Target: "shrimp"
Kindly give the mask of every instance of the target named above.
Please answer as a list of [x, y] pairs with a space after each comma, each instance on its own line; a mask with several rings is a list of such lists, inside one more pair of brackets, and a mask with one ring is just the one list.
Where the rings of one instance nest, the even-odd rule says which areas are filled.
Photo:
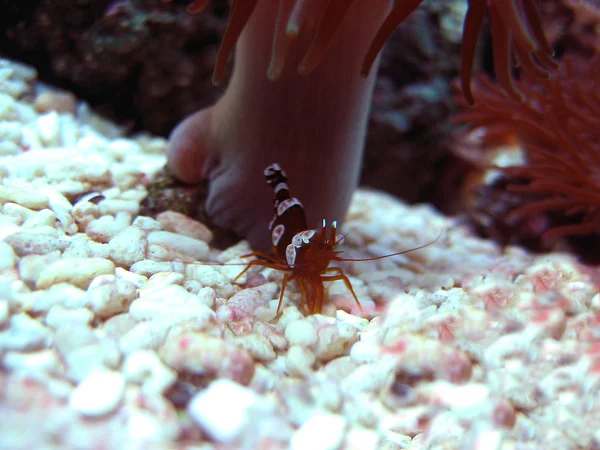
[[341, 258], [337, 249], [344, 238], [337, 235], [337, 221], [333, 221], [329, 227], [324, 219], [319, 230], [308, 229], [306, 215], [301, 202], [290, 195], [286, 174], [277, 163], [273, 163], [264, 170], [266, 182], [274, 190], [274, 216], [269, 226], [272, 245], [272, 255], [256, 251], [242, 257], [255, 257], [234, 280], [238, 279], [254, 266], [266, 267], [284, 272], [284, 276], [277, 311], [278, 316], [281, 312], [284, 294], [288, 283], [295, 280], [300, 288], [302, 301], [301, 308], [305, 314], [316, 314], [321, 312], [325, 299], [324, 282], [342, 281], [352, 295], [358, 307], [362, 310], [361, 305], [348, 277], [340, 267], [329, 267], [332, 261], [370, 261], [399, 255], [420, 249], [432, 244], [438, 239], [418, 247], [386, 255], [361, 259]]

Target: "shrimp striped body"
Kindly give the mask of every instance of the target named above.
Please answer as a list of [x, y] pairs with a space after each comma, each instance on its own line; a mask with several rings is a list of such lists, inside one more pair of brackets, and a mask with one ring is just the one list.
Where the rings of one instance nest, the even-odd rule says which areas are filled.
[[325, 292], [323, 282], [342, 280], [352, 294], [360, 309], [360, 304], [349, 280], [340, 268], [329, 268], [330, 261], [338, 259], [335, 249], [340, 242], [336, 240], [337, 222], [331, 223], [331, 231], [328, 237], [326, 220], [319, 231], [308, 229], [306, 217], [302, 203], [290, 195], [286, 174], [276, 162], [265, 169], [264, 174], [267, 184], [274, 190], [274, 216], [269, 226], [271, 237], [273, 257], [257, 251], [253, 253], [258, 259], [251, 261], [238, 277], [254, 266], [268, 267], [285, 272], [277, 312], [280, 313], [287, 283], [296, 279], [302, 295], [302, 308], [306, 314], [320, 313], [324, 302]]
[[257, 259], [251, 261], [236, 278], [237, 279], [254, 266], [267, 267], [284, 272], [284, 276], [276, 315], [280, 315], [284, 295], [288, 282], [295, 280], [301, 292], [302, 300], [301, 309], [308, 314], [320, 313], [324, 304], [325, 294], [324, 282], [342, 280], [361, 310], [361, 305], [348, 278], [340, 267], [328, 267], [332, 261], [364, 261], [381, 259], [402, 254], [423, 248], [435, 242], [441, 235], [433, 241], [419, 247], [386, 255], [360, 259], [341, 258], [336, 250], [342, 240], [337, 238], [337, 221], [332, 221], [329, 231], [325, 219], [320, 230], [309, 229], [302, 204], [298, 199], [291, 197], [286, 174], [276, 162], [268, 166], [264, 171], [266, 182], [274, 190], [274, 216], [269, 226], [272, 245], [272, 256], [257, 251], [245, 256], [255, 256]]

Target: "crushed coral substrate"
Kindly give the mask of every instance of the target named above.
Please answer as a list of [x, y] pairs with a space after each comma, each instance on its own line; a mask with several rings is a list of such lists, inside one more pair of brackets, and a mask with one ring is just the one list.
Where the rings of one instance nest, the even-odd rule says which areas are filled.
[[[234, 283], [249, 247], [243, 242], [222, 252], [210, 248], [211, 232], [204, 225], [169, 210], [154, 218], [138, 215], [148, 184], [165, 163], [165, 140], [145, 135], [128, 138], [122, 129], [96, 116], [72, 95], [39, 86], [32, 68], [0, 60], [0, 448], [242, 449], [591, 449], [600, 447], [600, 275], [597, 268], [584, 266], [567, 254], [533, 255], [513, 246], [503, 250], [427, 206], [411, 207], [378, 192], [357, 191], [343, 230], [346, 235], [343, 257], [372, 257], [421, 245], [443, 234], [434, 244], [415, 252], [389, 259], [343, 264], [364, 309], [361, 313], [341, 281], [328, 285], [329, 302], [322, 314], [306, 317], [299, 311], [300, 294], [293, 284], [287, 289], [282, 317], [275, 318], [282, 273], [257, 267]], [[207, 261], [232, 264], [226, 266], [200, 264]]]

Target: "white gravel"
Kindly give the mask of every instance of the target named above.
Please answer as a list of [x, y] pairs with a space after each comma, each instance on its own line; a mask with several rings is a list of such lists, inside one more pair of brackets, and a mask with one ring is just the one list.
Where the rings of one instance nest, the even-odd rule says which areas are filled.
[[[321, 315], [306, 317], [299, 311], [300, 292], [292, 282], [286, 291], [282, 316], [275, 318], [283, 274], [256, 267], [235, 283], [242, 256], [251, 250], [243, 242], [221, 253], [209, 247], [212, 234], [206, 226], [173, 210], [152, 218], [138, 215], [148, 182], [165, 165], [165, 140], [145, 135], [126, 137], [120, 128], [98, 117], [70, 94], [38, 89], [33, 69], [0, 59], [0, 418], [0, 447], [15, 449], [43, 448], [262, 449], [591, 449], [600, 447], [600, 273], [565, 254], [533, 255], [513, 246], [502, 250], [426, 206], [409, 207], [381, 193], [357, 191], [344, 227], [346, 258], [369, 257], [422, 245], [446, 230], [439, 242], [416, 252], [385, 260], [345, 263], [344, 267], [364, 308], [360, 312], [343, 282], [327, 285], [328, 301]], [[204, 265], [208, 260], [239, 265]]]
[[109, 413], [115, 410], [123, 395], [125, 383], [123, 375], [118, 372], [103, 370], [99, 370], [92, 373], [82, 380], [76, 388], [71, 393], [69, 405], [76, 411], [87, 417], [99, 417]]

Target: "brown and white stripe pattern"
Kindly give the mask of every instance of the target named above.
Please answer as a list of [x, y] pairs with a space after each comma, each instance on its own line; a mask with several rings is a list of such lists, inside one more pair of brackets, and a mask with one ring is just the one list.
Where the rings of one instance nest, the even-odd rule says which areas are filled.
[[[312, 233], [311, 236], [316, 232], [306, 229], [308, 228], [304, 209], [300, 201], [290, 195], [286, 174], [277, 163], [273, 163], [264, 170], [264, 174], [267, 184], [273, 188], [274, 192], [274, 216], [269, 226], [274, 252], [280, 258], [286, 258], [287, 263], [292, 266], [295, 262], [295, 251], [293, 251], [294, 255], [290, 262], [288, 246], [294, 247], [293, 241], [298, 235], [309, 236], [305, 233]], [[302, 236], [298, 239], [302, 240]]]

